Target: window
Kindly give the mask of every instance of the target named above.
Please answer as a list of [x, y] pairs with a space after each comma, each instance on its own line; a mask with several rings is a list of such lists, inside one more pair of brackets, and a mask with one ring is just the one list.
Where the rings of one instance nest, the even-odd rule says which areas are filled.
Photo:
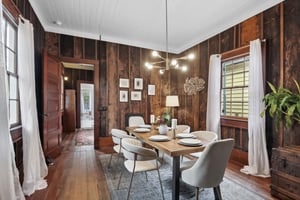
[[227, 117], [248, 118], [248, 92], [249, 70], [249, 55], [244, 55], [244, 56], [232, 58], [222, 62], [222, 70], [221, 102], [221, 116]]
[[2, 39], [4, 46], [5, 63], [7, 71], [8, 78], [9, 100], [9, 118], [11, 127], [13, 127], [20, 124], [21, 123], [20, 114], [20, 102], [18, 86], [18, 79], [17, 56], [17, 28], [16, 24], [11, 21], [10, 18], [6, 12], [4, 10], [2, 21], [2, 31], [3, 29]]

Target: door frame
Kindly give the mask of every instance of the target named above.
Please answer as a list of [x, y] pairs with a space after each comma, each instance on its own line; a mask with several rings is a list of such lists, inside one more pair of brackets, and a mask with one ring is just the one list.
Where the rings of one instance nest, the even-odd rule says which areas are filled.
[[94, 149], [99, 149], [99, 144], [98, 140], [100, 133], [100, 113], [98, 109], [100, 105], [100, 89], [99, 78], [100, 80], [99, 60], [80, 59], [74, 58], [63, 57], [59, 57], [60, 62], [79, 63], [89, 64], [94, 65], [94, 76], [93, 80], [94, 88]]

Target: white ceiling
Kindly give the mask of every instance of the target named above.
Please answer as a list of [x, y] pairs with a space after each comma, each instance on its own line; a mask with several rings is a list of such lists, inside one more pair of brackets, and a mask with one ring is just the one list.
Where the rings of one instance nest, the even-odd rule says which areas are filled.
[[[98, 39], [101, 34], [101, 40], [106, 41], [162, 51], [166, 51], [166, 47], [165, 0], [29, 0], [33, 8], [46, 31], [94, 39]], [[248, 18], [257, 14], [281, 2], [283, 0], [168, 0], [168, 51], [174, 53], [179, 53], [243, 21]], [[57, 20], [62, 21], [62, 26], [52, 23]]]

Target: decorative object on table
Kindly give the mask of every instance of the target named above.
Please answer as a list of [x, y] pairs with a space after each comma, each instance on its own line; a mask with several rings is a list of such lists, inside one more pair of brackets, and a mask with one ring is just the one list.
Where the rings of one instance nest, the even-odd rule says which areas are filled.
[[155, 85], [148, 85], [148, 95], [151, 96], [155, 95]]
[[155, 123], [155, 116], [152, 112], [150, 115], [150, 123], [153, 128], [153, 124]]
[[167, 134], [168, 130], [168, 128], [167, 124], [160, 124], [158, 129], [159, 133], [164, 135]]
[[143, 88], [143, 79], [141, 78], [134, 78], [134, 89], [137, 90], [142, 90]]
[[129, 79], [124, 78], [120, 78], [119, 81], [119, 87], [122, 88], [129, 88]]
[[183, 72], [187, 71], [188, 68], [185, 61], [194, 60], [195, 56], [192, 52], [188, 55], [177, 58], [174, 57], [174, 53], [172, 57], [169, 57], [168, 50], [169, 52], [168, 45], [168, 39], [169, 41], [168, 34], [168, 5], [167, 0], [165, 2], [165, 11], [166, 9], [165, 18], [165, 25], [166, 25], [165, 29], [166, 51], [165, 49], [166, 55], [165, 53], [166, 57], [161, 56], [157, 51], [152, 51], [152, 56], [156, 59], [152, 62], [145, 62], [145, 67], [146, 67], [150, 70], [154, 68], [159, 69], [159, 73], [162, 75], [166, 71], [170, 70], [171, 69], [180, 70]]
[[192, 77], [194, 78], [187, 78], [184, 84], [184, 92], [188, 94], [186, 95], [194, 95], [201, 91], [205, 88], [205, 83], [204, 79], [196, 77]]
[[132, 91], [131, 94], [131, 100], [134, 101], [141, 101], [141, 91]]
[[122, 90], [120, 90], [120, 102], [128, 102], [128, 91]]
[[172, 119], [172, 123], [171, 127], [173, 131], [173, 139], [177, 138], [176, 137], [176, 131], [175, 133], [177, 126], [177, 119]]

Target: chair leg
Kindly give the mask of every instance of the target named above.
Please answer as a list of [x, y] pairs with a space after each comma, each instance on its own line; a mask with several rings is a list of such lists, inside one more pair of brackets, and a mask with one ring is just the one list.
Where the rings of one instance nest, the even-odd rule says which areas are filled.
[[148, 182], [147, 172], [145, 170], [144, 174], [145, 172], [146, 181]]
[[219, 185], [213, 188], [215, 197], [216, 200], [222, 200], [221, 192], [220, 187]]
[[118, 183], [117, 189], [119, 189], [119, 187], [123, 173], [123, 171], [121, 171], [121, 172]]
[[132, 172], [132, 174], [129, 187], [128, 191], [127, 200], [129, 200], [130, 192], [133, 178], [135, 170], [135, 164], [136, 164], [134, 160], [133, 174]]
[[108, 167], [109, 169], [111, 165], [111, 161], [114, 153], [112, 153], [110, 157], [109, 164], [108, 162]]
[[195, 190], [195, 199], [198, 200], [199, 196], [199, 187], [196, 187]]
[[166, 199], [164, 197], [164, 193], [161, 179], [160, 174], [158, 167], [158, 163], [157, 166], [157, 170], [160, 184], [161, 188], [161, 189], [163, 200]]

